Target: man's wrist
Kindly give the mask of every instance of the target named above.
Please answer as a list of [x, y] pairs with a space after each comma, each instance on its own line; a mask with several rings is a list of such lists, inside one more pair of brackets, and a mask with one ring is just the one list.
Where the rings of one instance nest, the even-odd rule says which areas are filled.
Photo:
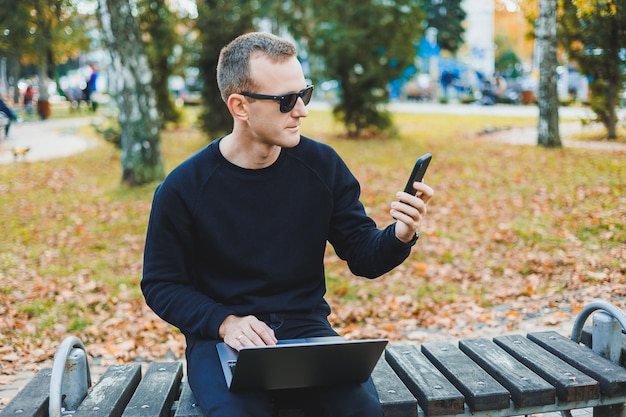
[[224, 339], [226, 335], [228, 323], [229, 324], [236, 316], [235, 316], [231, 314], [225, 318], [219, 327], [218, 332], [219, 338]]
[[[398, 241], [405, 245], [413, 245], [417, 241], [419, 237], [419, 233], [418, 229], [415, 229], [415, 232], [412, 234], [405, 233], [409, 230], [404, 230], [402, 234], [398, 229], [397, 231], [398, 222], [394, 222], [393, 226], [395, 230], [394, 231], [395, 236]], [[405, 225], [400, 225], [403, 226]]]

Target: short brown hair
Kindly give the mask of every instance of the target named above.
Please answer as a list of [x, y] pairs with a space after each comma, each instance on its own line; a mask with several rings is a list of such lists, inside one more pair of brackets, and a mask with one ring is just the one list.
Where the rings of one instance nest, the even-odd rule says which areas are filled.
[[254, 53], [261, 53], [276, 61], [281, 62], [298, 55], [295, 46], [290, 42], [270, 33], [252, 32], [240, 36], [232, 41], [221, 50], [217, 67], [217, 81], [222, 99], [226, 102], [231, 94], [247, 91], [254, 92], [256, 87], [255, 81], [251, 79], [249, 62], [251, 57]]

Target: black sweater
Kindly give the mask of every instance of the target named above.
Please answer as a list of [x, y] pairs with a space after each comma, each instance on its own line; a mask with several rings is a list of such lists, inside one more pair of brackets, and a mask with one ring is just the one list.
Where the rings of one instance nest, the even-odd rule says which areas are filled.
[[359, 202], [360, 186], [345, 164], [333, 149], [303, 136], [298, 146], [282, 150], [279, 160], [265, 169], [243, 169], [228, 162], [219, 151], [219, 141], [213, 142], [172, 171], [155, 192], [145, 246], [142, 289], [148, 305], [161, 317], [187, 334], [195, 337], [217, 339], [220, 324], [230, 314], [240, 315], [275, 313], [308, 313], [326, 304], [323, 298], [326, 290], [323, 261], [326, 242], [331, 242], [338, 256], [347, 261], [353, 274], [374, 278], [387, 272], [406, 259], [414, 242], [406, 244], [395, 238], [394, 223], [380, 231]]

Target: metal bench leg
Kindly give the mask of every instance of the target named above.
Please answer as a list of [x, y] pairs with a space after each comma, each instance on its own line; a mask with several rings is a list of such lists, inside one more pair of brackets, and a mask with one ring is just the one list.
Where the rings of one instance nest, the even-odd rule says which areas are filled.
[[[592, 344], [592, 350], [597, 354], [619, 364], [621, 359], [622, 343], [621, 338], [622, 332], [626, 332], [626, 314], [614, 305], [604, 301], [597, 301], [585, 306], [576, 318], [572, 332], [571, 339], [579, 344], [584, 324], [591, 313], [596, 312], [593, 317]], [[624, 415], [624, 404], [616, 404], [607, 406], [594, 407], [593, 414], [594, 417], [620, 417]], [[566, 416], [563, 412], [563, 417], [572, 417], [568, 410], [569, 416]]]
[[50, 383], [49, 408], [49, 417], [60, 417], [66, 414], [71, 414], [75, 411], [86, 396], [91, 385], [91, 378], [88, 364], [86, 351], [81, 341], [73, 335], [64, 339], [55, 355]]

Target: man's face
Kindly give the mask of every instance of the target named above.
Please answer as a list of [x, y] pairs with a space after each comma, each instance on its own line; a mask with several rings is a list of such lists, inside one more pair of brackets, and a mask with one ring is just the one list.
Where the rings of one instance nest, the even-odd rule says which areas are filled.
[[[292, 147], [298, 145], [300, 138], [300, 123], [302, 118], [307, 116], [308, 112], [301, 98], [298, 99], [293, 109], [286, 113], [281, 113], [279, 102], [274, 100], [246, 99], [249, 112], [248, 125], [256, 140], [267, 144], [285, 147]], [[260, 54], [251, 58], [250, 63], [252, 77], [258, 85], [258, 90], [251, 93], [279, 96], [289, 93], [298, 92], [307, 86], [300, 63], [295, 56], [283, 62], [273, 62], [264, 55]]]

